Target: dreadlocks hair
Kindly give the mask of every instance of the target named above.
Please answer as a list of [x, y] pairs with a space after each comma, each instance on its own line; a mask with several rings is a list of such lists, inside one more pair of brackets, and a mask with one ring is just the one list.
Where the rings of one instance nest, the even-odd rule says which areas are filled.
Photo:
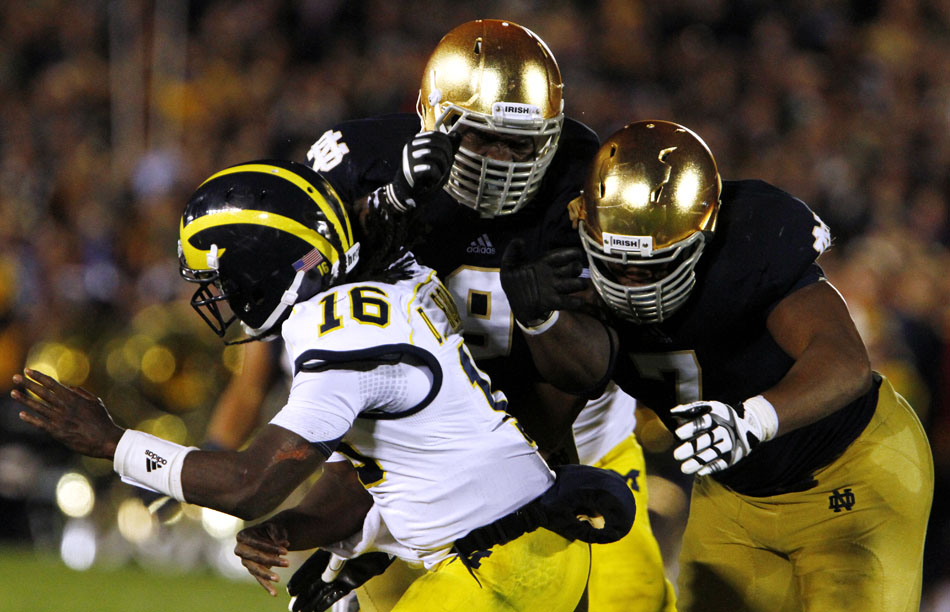
[[414, 245], [419, 243], [423, 231], [418, 228], [420, 215], [418, 209], [413, 209], [403, 213], [392, 212], [390, 207], [369, 201], [366, 206], [364, 215], [355, 215], [361, 219], [356, 225], [360, 233], [362, 246], [358, 265], [348, 277], [347, 281], [374, 281], [390, 283], [411, 278], [410, 269], [413, 259], [406, 257]]

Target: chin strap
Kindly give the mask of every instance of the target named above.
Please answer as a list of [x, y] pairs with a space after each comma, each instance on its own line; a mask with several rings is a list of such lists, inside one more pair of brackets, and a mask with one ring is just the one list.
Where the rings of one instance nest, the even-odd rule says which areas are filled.
[[303, 270], [297, 272], [291, 285], [283, 294], [278, 305], [261, 326], [253, 328], [242, 322], [241, 325], [247, 335], [256, 338], [261, 336], [267, 334], [286, 312], [296, 304], [298, 296], [299, 289], [307, 272]]

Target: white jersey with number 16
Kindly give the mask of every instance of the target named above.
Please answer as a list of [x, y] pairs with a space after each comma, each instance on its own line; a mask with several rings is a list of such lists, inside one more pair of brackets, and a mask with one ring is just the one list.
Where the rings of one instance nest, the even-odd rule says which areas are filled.
[[340, 285], [297, 305], [283, 327], [283, 335], [295, 372], [288, 403], [270, 423], [289, 429], [314, 443], [343, 438], [337, 450], [354, 463], [392, 537], [412, 551], [414, 559], [430, 566], [447, 556], [454, 540], [509, 513], [537, 497], [553, 484], [553, 474], [513, 418], [506, 413], [507, 402], [501, 392], [492, 392], [487, 376], [478, 370], [460, 335], [461, 323], [453, 298], [431, 269], [413, 264], [411, 279], [393, 283], [363, 282]]

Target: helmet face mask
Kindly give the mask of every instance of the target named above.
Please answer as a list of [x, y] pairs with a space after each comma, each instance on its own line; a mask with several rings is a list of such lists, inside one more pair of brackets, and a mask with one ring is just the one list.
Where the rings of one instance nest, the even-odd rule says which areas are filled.
[[627, 126], [607, 138], [596, 156], [581, 197], [572, 206], [583, 247], [588, 255], [592, 283], [604, 302], [620, 317], [639, 324], [658, 323], [668, 318], [686, 303], [696, 283], [695, 269], [704, 248], [714, 232], [719, 205], [721, 182], [714, 158], [706, 145], [697, 135], [680, 125], [662, 121], [642, 121]]
[[186, 281], [199, 284], [190, 301], [192, 307], [219, 337], [224, 337], [229, 326], [234, 323], [237, 318], [232, 309], [230, 313], [223, 312], [220, 303], [228, 301], [231, 296], [231, 292], [225, 289], [217, 271], [197, 271], [180, 265], [180, 273]]
[[[695, 282], [694, 270], [705, 243], [705, 233], [697, 232], [682, 243], [668, 249], [666, 254], [655, 253], [653, 257], [643, 258], [628, 257], [627, 252], [620, 255], [607, 255], [598, 245], [586, 243], [590, 238], [582, 233], [590, 267], [591, 280], [603, 300], [622, 317], [637, 323], [657, 323], [667, 318], [687, 301]], [[615, 266], [621, 266], [628, 276], [647, 278], [651, 281], [624, 281]]]
[[417, 107], [424, 129], [450, 132], [464, 128], [475, 129], [490, 135], [530, 138], [534, 144], [534, 153], [526, 160], [500, 160], [463, 146], [459, 148], [445, 188], [457, 201], [487, 217], [514, 213], [531, 201], [540, 187], [541, 181], [555, 154], [564, 119], [561, 76], [555, 60], [547, 46], [531, 31], [510, 22], [495, 20], [479, 20], [462, 24], [447, 34], [435, 49], [425, 69]]
[[293, 305], [343, 281], [346, 274], [357, 263], [359, 243], [355, 242], [344, 206], [327, 182], [309, 168], [290, 162], [264, 160], [239, 165], [215, 174], [201, 185], [191, 198], [182, 217], [179, 246], [180, 271], [183, 278], [199, 285], [191, 300], [192, 306], [218, 336], [224, 337], [230, 325], [239, 320], [250, 338], [264, 338], [277, 334]]

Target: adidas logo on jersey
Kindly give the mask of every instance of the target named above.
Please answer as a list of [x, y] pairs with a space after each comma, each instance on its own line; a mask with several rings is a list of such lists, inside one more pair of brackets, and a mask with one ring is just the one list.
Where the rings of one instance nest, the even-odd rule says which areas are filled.
[[486, 233], [481, 236], [472, 242], [467, 248], [465, 252], [472, 254], [494, 255], [497, 251]]
[[167, 464], [167, 460], [160, 456], [149, 450], [145, 450], [146, 458], [146, 470], [149, 472], [162, 468]]

